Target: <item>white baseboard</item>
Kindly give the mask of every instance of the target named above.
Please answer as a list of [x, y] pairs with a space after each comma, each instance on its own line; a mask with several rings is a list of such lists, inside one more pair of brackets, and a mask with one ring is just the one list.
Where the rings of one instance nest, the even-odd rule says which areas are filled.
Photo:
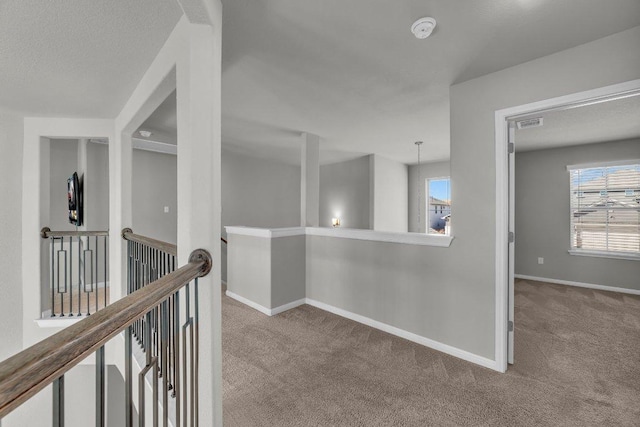
[[270, 315], [272, 316], [294, 308], [305, 304], [306, 302], [306, 298], [304, 298], [297, 300], [280, 306], [270, 310], [271, 314]]
[[495, 361], [436, 341], [401, 329], [336, 307], [312, 299], [306, 298], [307, 304], [332, 313], [366, 325], [430, 348], [479, 365], [493, 370], [500, 371]]
[[228, 296], [238, 301], [255, 309], [268, 316], [273, 316], [283, 312], [299, 306], [305, 304], [305, 298], [270, 309], [232, 292], [227, 290], [225, 293]]
[[526, 275], [515, 274], [514, 277], [520, 279], [536, 281], [571, 286], [594, 289], [598, 290], [616, 292], [636, 295], [640, 295], [640, 290], [608, 286], [581, 282], [569, 281], [557, 279], [538, 277]]
[[374, 328], [408, 340], [416, 343], [470, 362], [497, 371], [502, 372], [495, 361], [439, 342], [363, 316], [308, 298], [301, 299], [272, 309], [267, 308], [248, 299], [227, 290], [226, 295], [267, 315], [272, 316], [290, 309], [306, 304], [313, 306], [320, 309]]
[[271, 310], [265, 307], [246, 298], [227, 290], [225, 292], [226, 296], [236, 300], [268, 316], [271, 316]]

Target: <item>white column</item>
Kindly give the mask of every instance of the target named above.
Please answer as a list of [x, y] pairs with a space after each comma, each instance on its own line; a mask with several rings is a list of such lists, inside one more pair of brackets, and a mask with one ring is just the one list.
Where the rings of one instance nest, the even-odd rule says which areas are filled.
[[81, 185], [83, 197], [83, 202], [82, 223], [78, 228], [81, 230], [90, 230], [91, 226], [87, 222], [91, 217], [90, 201], [93, 195], [87, 193], [87, 182], [91, 180], [87, 167], [87, 149], [88, 139], [82, 138], [78, 139], [77, 160], [77, 166], [76, 171], [81, 182]]
[[126, 242], [121, 238], [120, 234], [123, 228], [130, 228], [132, 224], [132, 145], [130, 133], [121, 132], [109, 141], [109, 228], [110, 232], [109, 241], [109, 264], [110, 302], [115, 301], [126, 295], [127, 273], [127, 259]]
[[221, 189], [221, 10], [213, 26], [201, 24], [189, 24], [189, 47], [184, 53], [177, 66], [177, 103], [178, 137], [177, 182], [178, 194], [178, 265], [186, 265], [191, 251], [201, 248], [210, 252], [213, 259], [213, 268], [209, 274], [199, 280], [199, 417], [200, 425], [222, 426], [222, 377], [220, 259]]
[[[50, 199], [51, 189], [50, 175], [51, 163], [51, 141], [49, 138], [39, 137], [39, 160], [34, 159], [34, 163], [39, 164], [40, 181], [38, 197], [40, 202], [39, 213], [39, 227], [47, 226], [51, 225]], [[40, 300], [36, 300], [32, 294], [28, 296], [23, 294], [25, 304], [31, 304], [37, 301], [41, 305], [28, 315], [36, 315], [38, 316], [30, 319], [39, 318], [41, 313], [51, 307], [50, 280], [50, 252], [49, 239], [39, 239], [39, 252], [32, 252], [29, 258], [22, 258], [26, 260], [38, 259], [33, 257], [39, 254], [40, 266], [40, 272], [39, 280], [35, 283], [28, 285], [37, 285], [40, 293]], [[27, 283], [23, 277], [23, 289], [28, 289]], [[31, 230], [28, 234], [32, 234]]]
[[302, 137], [301, 162], [301, 226], [318, 227], [319, 225], [319, 136], [303, 132]]

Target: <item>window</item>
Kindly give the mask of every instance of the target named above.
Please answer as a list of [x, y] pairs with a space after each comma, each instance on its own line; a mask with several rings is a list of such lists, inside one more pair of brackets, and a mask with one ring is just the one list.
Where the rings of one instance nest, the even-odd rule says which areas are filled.
[[427, 218], [426, 216], [427, 225], [426, 229], [428, 234], [439, 234], [450, 235], [451, 215], [450, 217], [451, 209], [450, 204], [451, 200], [450, 187], [450, 177], [443, 178], [427, 179]]
[[632, 161], [583, 166], [569, 166], [570, 178], [570, 198], [571, 248], [570, 253], [582, 255], [608, 256], [626, 258], [640, 258], [640, 159]]

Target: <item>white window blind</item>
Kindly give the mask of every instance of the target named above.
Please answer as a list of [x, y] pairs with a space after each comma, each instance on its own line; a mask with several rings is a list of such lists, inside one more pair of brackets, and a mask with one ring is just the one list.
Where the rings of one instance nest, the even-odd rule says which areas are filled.
[[581, 167], [569, 167], [570, 176], [571, 224], [571, 249], [576, 251], [640, 255], [640, 161], [635, 160], [627, 164], [620, 162], [608, 165]]

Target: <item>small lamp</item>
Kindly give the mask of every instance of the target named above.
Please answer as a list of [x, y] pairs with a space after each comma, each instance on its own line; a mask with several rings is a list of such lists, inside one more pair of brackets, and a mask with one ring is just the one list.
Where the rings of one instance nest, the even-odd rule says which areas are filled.
[[340, 218], [335, 217], [333, 218], [332, 219], [332, 226], [335, 227], [339, 227], [340, 225]]

